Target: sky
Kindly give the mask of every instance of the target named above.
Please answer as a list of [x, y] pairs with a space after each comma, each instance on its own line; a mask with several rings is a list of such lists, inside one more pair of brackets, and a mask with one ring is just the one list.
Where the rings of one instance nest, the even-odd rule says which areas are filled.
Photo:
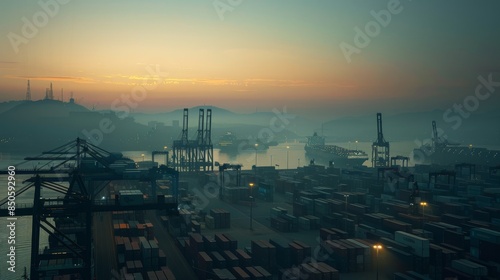
[[[210, 0], [198, 1], [148, 0], [142, 1], [120, 0], [109, 1], [51, 0], [21, 1], [2, 1], [0, 13], [0, 101], [25, 99], [27, 79], [31, 81], [32, 99], [41, 99], [52, 81], [55, 98], [61, 98], [61, 88], [66, 101], [72, 91], [78, 103], [100, 109], [109, 109], [128, 100], [135, 110], [157, 112], [199, 105], [211, 105], [242, 112], [267, 111], [285, 106], [291, 111], [318, 118], [381, 111], [392, 113], [450, 108], [474, 93], [479, 76], [494, 75], [492, 79], [500, 80], [500, 38], [498, 34], [500, 2], [493, 0], [483, 1], [447, 0], [439, 1], [353, 0], [295, 1]], [[499, 97], [494, 95], [480, 105], [482, 109], [494, 109], [500, 105]]]

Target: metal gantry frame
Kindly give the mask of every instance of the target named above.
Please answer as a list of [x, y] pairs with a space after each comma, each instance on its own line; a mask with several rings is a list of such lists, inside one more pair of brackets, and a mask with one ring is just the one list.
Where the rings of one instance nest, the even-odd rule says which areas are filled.
[[174, 168], [179, 171], [189, 172], [206, 171], [212, 171], [214, 163], [213, 160], [213, 145], [211, 137], [212, 123], [212, 110], [207, 108], [206, 120], [205, 117], [205, 109], [199, 109], [198, 124], [197, 136], [195, 140], [189, 140], [188, 132], [189, 124], [189, 115], [188, 110], [186, 107], [183, 111], [183, 128], [181, 134], [180, 139], [173, 142], [173, 154]]
[[188, 120], [189, 116], [187, 107], [183, 111], [183, 126], [181, 134], [180, 139], [173, 142], [173, 154], [174, 168], [179, 171], [189, 171], [191, 168], [189, 164], [192, 156], [188, 136]]
[[409, 159], [409, 157], [398, 155], [399, 156], [391, 157], [391, 166], [398, 166], [398, 162], [401, 162], [401, 164], [400, 166], [404, 168], [404, 167], [408, 167]]
[[207, 109], [206, 123], [205, 128], [205, 134], [203, 140], [203, 148], [205, 152], [205, 158], [203, 167], [203, 171], [204, 171], [208, 170], [213, 171], [214, 164], [213, 157], [213, 146], [211, 134], [212, 134], [212, 111], [211, 109]]
[[372, 145], [372, 167], [389, 167], [390, 163], [389, 155], [390, 153], [390, 144], [384, 139], [382, 127], [382, 114], [377, 112], [377, 139]]
[[233, 164], [225, 163], [219, 166], [219, 173], [221, 186], [219, 189], [219, 199], [223, 199], [225, 184], [225, 178], [224, 173], [225, 175], [225, 170], [235, 170], [236, 172], [236, 186], [240, 186], [241, 184], [241, 169], [242, 165], [240, 164]]
[[152, 151], [152, 161], [155, 162], [155, 156], [158, 155], [165, 155], [165, 164], [163, 165], [168, 166], [169, 166], [169, 152], [167, 151]]
[[443, 176], [447, 178], [448, 185], [452, 184], [452, 186], [455, 186], [456, 182], [456, 173], [455, 171], [445, 170], [440, 170], [442, 171], [430, 172], [429, 175], [429, 180], [428, 178], [429, 184], [438, 182], [438, 178]]
[[[32, 216], [31, 260], [30, 279], [35, 280], [40, 279], [47, 272], [56, 270], [60, 273], [68, 274], [79, 273], [83, 279], [93, 279], [92, 270], [92, 213], [97, 212], [102, 212], [157, 209], [166, 211], [168, 216], [177, 214], [179, 172], [166, 166], [151, 169], [145, 178], [137, 178], [137, 180], [147, 179], [151, 181], [151, 191], [152, 203], [147, 203], [140, 205], [120, 205], [119, 201], [113, 201], [103, 204], [94, 203], [100, 192], [104, 190], [110, 181], [124, 179], [123, 174], [113, 170], [109, 167], [118, 157], [79, 138], [74, 141], [38, 156], [24, 158], [28, 161], [39, 161], [58, 162], [47, 169], [49, 162], [36, 170], [21, 170], [16, 174], [33, 174], [34, 176], [24, 182], [28, 184], [17, 191], [16, 196], [20, 195], [30, 188], [34, 188], [33, 207], [16, 208], [15, 216]], [[62, 231], [47, 220], [51, 218], [57, 219], [70, 217], [84, 228], [84, 234], [75, 242]], [[156, 199], [156, 178], [171, 176], [173, 184], [173, 193], [174, 201], [166, 203]], [[41, 230], [46, 232], [64, 247], [55, 252], [39, 252]], [[39, 267], [42, 260], [55, 258], [72, 259], [74, 266], [63, 269], [54, 267]], [[42, 197], [42, 189], [50, 190], [63, 194], [63, 198], [50, 199]], [[8, 216], [7, 198], [0, 201], [0, 216]], [[94, 182], [105, 182], [95, 187]], [[70, 186], [64, 186], [65, 181]], [[119, 159], [128, 160], [123, 157]], [[4, 170], [0, 174], [5, 174]]]

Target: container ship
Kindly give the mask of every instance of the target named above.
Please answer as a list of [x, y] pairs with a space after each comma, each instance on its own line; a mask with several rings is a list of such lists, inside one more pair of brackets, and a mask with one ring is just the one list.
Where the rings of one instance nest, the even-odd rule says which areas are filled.
[[443, 143], [435, 143], [431, 144], [427, 144], [413, 150], [413, 159], [416, 164], [428, 164], [449, 165], [449, 166], [457, 164], [466, 163], [491, 167], [500, 165], [500, 151], [496, 150], [491, 150], [484, 148], [470, 146], [463, 146], [455, 144]]
[[364, 152], [359, 150], [352, 150], [341, 147], [334, 145], [325, 145], [325, 137], [321, 136], [314, 132], [313, 136], [309, 137], [305, 147], [306, 154], [309, 158], [321, 160], [330, 162], [335, 165], [344, 166], [360, 166], [368, 159], [368, 155]]
[[491, 150], [486, 148], [474, 147], [472, 145], [464, 146], [457, 143], [451, 142], [438, 136], [438, 134], [435, 121], [432, 122], [433, 132], [432, 142], [421, 146], [413, 150], [413, 161], [418, 164], [427, 164], [450, 165], [465, 163], [486, 166], [500, 166], [500, 150]]
[[219, 140], [218, 145], [219, 149], [223, 152], [229, 153], [233, 153], [249, 151], [263, 151], [268, 149], [270, 145], [278, 144], [276, 143], [264, 143], [258, 140], [257, 141], [250, 139], [242, 139], [238, 138], [230, 132], [226, 132]]

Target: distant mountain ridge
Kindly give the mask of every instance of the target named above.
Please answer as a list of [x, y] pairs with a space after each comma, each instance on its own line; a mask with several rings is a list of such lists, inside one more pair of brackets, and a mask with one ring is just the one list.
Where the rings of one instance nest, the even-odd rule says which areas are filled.
[[18, 103], [4, 111], [0, 113], [3, 116], [17, 117], [24, 116], [31, 114], [35, 117], [39, 116], [50, 117], [61, 117], [68, 116], [72, 112], [89, 112], [90, 110], [81, 105], [74, 103], [58, 101], [59, 100], [39, 100], [37, 101], [23, 101]]
[[[163, 141], [165, 145], [171, 145], [171, 141], [179, 137], [180, 127], [175, 128], [171, 126], [173, 120], [177, 120], [182, 128], [183, 108], [161, 113], [131, 113], [130, 118], [122, 120], [116, 117], [113, 111], [92, 111], [81, 105], [53, 100], [41, 100], [39, 101], [13, 101], [0, 103], [0, 118], [11, 120], [0, 135], [5, 138], [15, 136], [19, 139], [46, 139], [51, 142], [45, 134], [55, 128], [58, 139], [65, 139], [83, 137], [81, 132], [84, 128], [89, 131], [99, 127], [99, 121], [104, 118], [111, 118], [120, 129], [120, 133], [114, 133], [107, 137], [120, 142], [118, 135], [129, 140], [140, 135], [144, 139], [155, 136], [160, 138], [151, 141], [155, 143]], [[278, 113], [272, 111], [243, 114], [215, 106], [196, 106], [189, 109], [190, 138], [195, 137], [198, 120], [199, 109], [212, 109], [213, 142], [229, 130], [242, 138], [256, 138], [272, 128], [274, 141], [303, 140], [314, 132], [322, 133], [329, 142], [366, 141], [374, 141], [376, 137], [376, 114], [342, 117], [322, 123], [312, 121], [303, 116], [290, 115], [284, 124], [278, 115], [283, 113], [284, 108], [277, 108]], [[425, 112], [414, 112], [395, 114], [383, 114], [383, 128], [384, 136], [387, 141], [423, 141], [431, 138], [431, 123], [434, 119], [449, 139], [455, 142], [492, 145], [500, 145], [500, 112], [474, 112], [468, 118], [464, 118], [459, 128], [455, 129], [444, 120], [442, 109]], [[166, 128], [158, 129], [147, 124], [151, 121], [164, 123]], [[162, 136], [155, 135], [160, 132]]]

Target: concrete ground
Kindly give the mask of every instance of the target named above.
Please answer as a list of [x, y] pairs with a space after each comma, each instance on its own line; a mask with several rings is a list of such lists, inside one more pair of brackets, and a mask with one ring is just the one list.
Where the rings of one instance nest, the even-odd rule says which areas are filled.
[[[112, 212], [108, 212], [104, 213], [95, 213], [93, 217], [93, 228], [94, 248], [95, 256], [94, 260], [96, 279], [115, 279], [114, 276], [118, 275], [117, 264], [117, 255], [114, 243], [112, 216]], [[111, 272], [115, 271], [115, 273]]]
[[179, 249], [175, 244], [175, 240], [167, 231], [162, 225], [158, 217], [153, 210], [146, 213], [146, 219], [150, 220], [154, 225], [154, 230], [156, 239], [158, 240], [159, 248], [163, 250], [167, 257], [167, 265], [178, 279], [197, 279], [197, 278], [191, 266], [184, 257], [182, 253]]

